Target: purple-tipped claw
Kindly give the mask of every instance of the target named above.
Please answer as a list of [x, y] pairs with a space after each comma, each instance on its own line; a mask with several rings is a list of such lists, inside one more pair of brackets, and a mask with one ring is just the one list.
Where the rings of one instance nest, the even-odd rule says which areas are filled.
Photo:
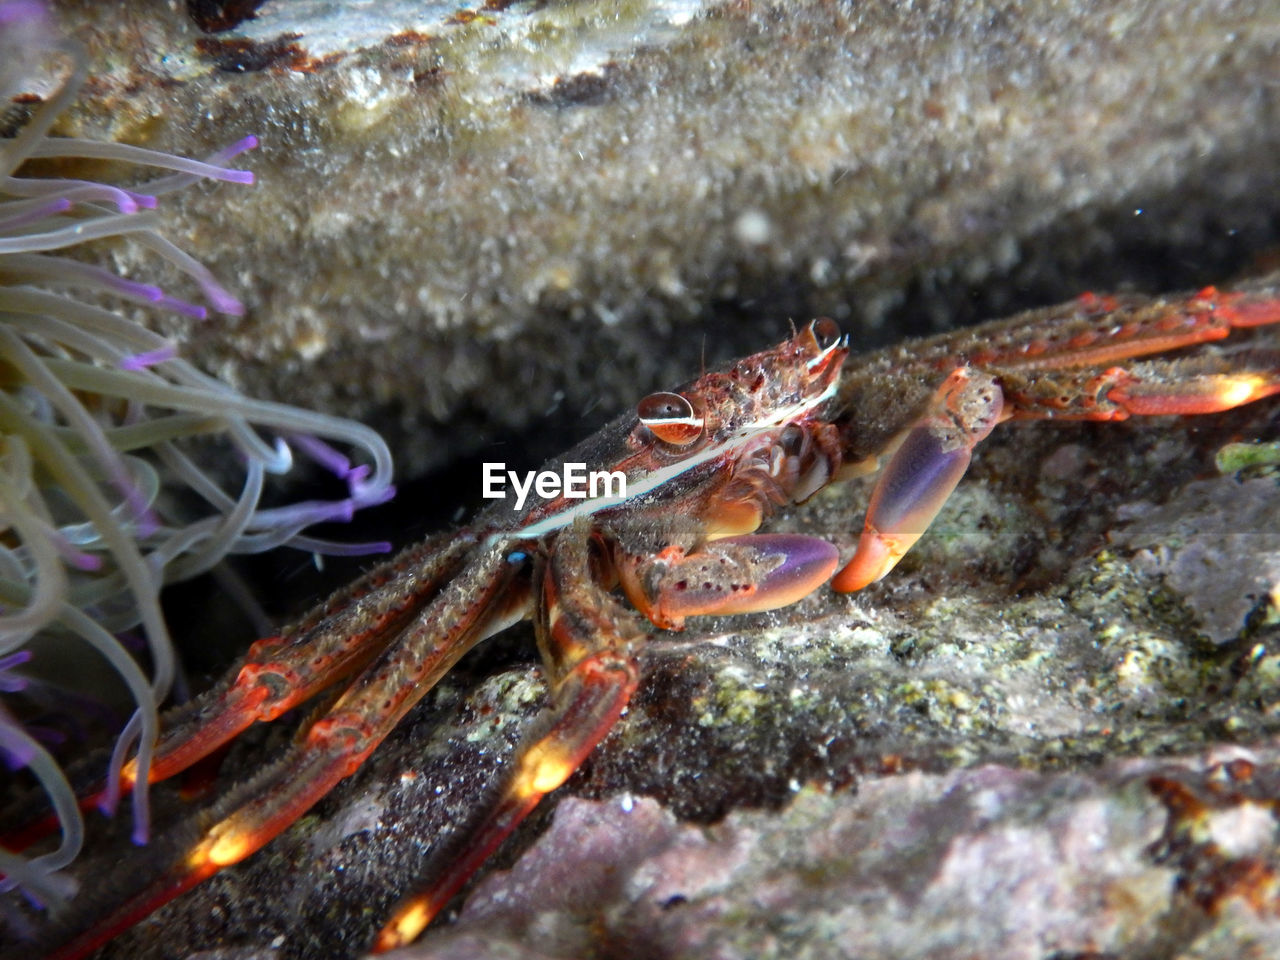
[[867, 518], [878, 529], [897, 533], [918, 535], [925, 530], [965, 473], [971, 458], [972, 447], [955, 445], [950, 436], [934, 429], [930, 423], [910, 431], [893, 457], [883, 471], [868, 508]]
[[714, 612], [721, 614], [757, 612], [775, 609], [797, 602], [828, 580], [838, 563], [838, 549], [825, 539], [793, 534], [761, 534], [730, 538], [734, 544], [748, 547], [761, 557], [777, 561], [777, 565], [755, 582], [752, 596], [729, 602]]
[[1002, 414], [1003, 396], [991, 377], [962, 368], [949, 375], [935, 395], [931, 411], [913, 425], [881, 473], [869, 503], [864, 528], [855, 554], [831, 584], [837, 592], [854, 592], [885, 576], [917, 541], [942, 508], [967, 469], [974, 446], [987, 436]]
[[658, 579], [653, 596], [638, 603], [658, 625], [680, 628], [685, 617], [697, 615], [722, 615], [768, 611], [795, 603], [829, 579], [838, 562], [838, 549], [820, 538], [788, 534], [738, 536], [715, 541], [698, 552], [673, 562]]

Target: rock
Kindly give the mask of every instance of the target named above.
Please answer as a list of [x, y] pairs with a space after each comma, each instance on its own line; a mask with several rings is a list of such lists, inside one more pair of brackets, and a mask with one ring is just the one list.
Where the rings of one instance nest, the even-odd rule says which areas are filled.
[[[264, 143], [251, 162], [259, 184], [184, 200], [185, 242], [250, 304], [247, 317], [180, 327], [188, 353], [247, 391], [363, 418], [389, 432], [407, 476], [498, 440], [526, 441], [539, 459], [578, 438], [581, 416], [597, 422], [654, 388], [777, 339], [788, 323], [827, 313], [849, 326], [862, 345], [1131, 283], [1158, 292], [1223, 280], [1276, 238], [1275, 19], [1254, 3], [1187, 0], [1138, 13], [1126, 2], [1065, 4], [654, 4], [376, 5], [269, 3], [227, 31], [205, 35], [175, 6], [136, 19], [109, 6], [67, 4], [64, 18], [93, 58], [85, 99], [63, 132], [122, 140], [199, 156], [253, 131]], [[130, 263], [150, 279], [155, 263]]]

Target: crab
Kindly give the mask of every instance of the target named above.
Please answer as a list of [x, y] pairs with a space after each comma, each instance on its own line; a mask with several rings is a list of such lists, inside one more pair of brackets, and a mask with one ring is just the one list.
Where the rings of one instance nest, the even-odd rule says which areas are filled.
[[[1213, 288], [1170, 298], [1084, 296], [1060, 306], [855, 357], [832, 320], [816, 320], [782, 343], [669, 391], [655, 394], [547, 467], [568, 477], [568, 463], [622, 475], [626, 489], [581, 496], [570, 490], [534, 498], [518, 509], [501, 500], [463, 529], [430, 537], [345, 587], [280, 634], [258, 641], [218, 686], [168, 715], [150, 767], [127, 766], [124, 787], [166, 780], [208, 756], [256, 722], [273, 720], [329, 691], [326, 710], [311, 717], [295, 744], [207, 817], [194, 841], [140, 893], [126, 896], [55, 949], [55, 958], [79, 958], [192, 886], [259, 850], [356, 769], [468, 649], [521, 619], [532, 619], [551, 697], [543, 716], [527, 734], [487, 802], [462, 830], [463, 844], [436, 849], [426, 863], [426, 885], [407, 892], [373, 940], [377, 952], [412, 942], [546, 794], [562, 785], [619, 720], [641, 679], [641, 650], [656, 630], [679, 631], [688, 617], [766, 611], [794, 603], [829, 581], [840, 592], [854, 592], [887, 575], [919, 539], [964, 474], [974, 449], [999, 423], [1016, 419], [1121, 420], [1133, 415], [1196, 414], [1227, 410], [1280, 392], [1280, 369], [1274, 349], [1209, 350], [1139, 362], [1135, 358], [1190, 348], [1248, 328], [1280, 323], [1280, 282], [1271, 277], [1224, 293]], [[879, 476], [853, 554], [841, 568], [839, 549], [821, 537], [755, 532], [771, 512], [806, 500], [833, 481], [879, 470]]]

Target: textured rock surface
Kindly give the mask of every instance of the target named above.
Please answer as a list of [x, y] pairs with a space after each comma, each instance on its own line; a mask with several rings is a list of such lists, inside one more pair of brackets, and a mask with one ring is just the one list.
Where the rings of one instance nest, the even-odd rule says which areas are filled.
[[[122, 136], [198, 151], [254, 128], [269, 141], [254, 191], [217, 191], [189, 208], [199, 250], [221, 239], [214, 267], [250, 288], [246, 321], [195, 332], [192, 346], [243, 383], [360, 412], [383, 405], [423, 432], [409, 462], [429, 462], [443, 437], [477, 444], [558, 402], [571, 419], [696, 371], [704, 330], [710, 360], [777, 341], [779, 318], [826, 310], [852, 325], [909, 320], [915, 328], [1130, 280], [1181, 289], [1263, 257], [1276, 232], [1278, 22], [1255, 4], [1095, 5], [741, 6], [679, 24], [634, 50], [619, 40], [601, 75], [549, 55], [510, 24], [530, 12], [512, 7], [440, 41], [377, 45], [304, 75], [282, 67], [218, 76], [204, 57], [181, 59], [181, 86], [135, 82], [164, 65], [103, 67], [81, 130], [115, 122]], [[408, 956], [628, 957], [643, 936], [671, 957], [1275, 957], [1280, 663], [1274, 538], [1235, 535], [1244, 504], [1251, 534], [1280, 515], [1274, 470], [1216, 476], [1212, 457], [1227, 440], [1280, 438], [1275, 402], [1219, 417], [1116, 425], [1031, 425], [997, 430], [934, 530], [889, 579], [850, 599], [822, 592], [778, 614], [700, 622], [652, 643], [644, 685], [620, 728], [482, 876], [454, 926], [432, 931]], [[347, 784], [257, 857], [216, 877], [107, 949], [107, 957], [326, 958], [358, 956], [425, 853], [476, 801], [543, 696], [528, 632], [515, 631], [466, 661]], [[139, 851], [99, 826], [77, 875], [88, 891], [172, 851], [180, 830]], [[828, 491], [775, 524], [852, 543], [865, 486]], [[268, 761], [289, 738], [284, 729], [253, 733], [227, 758], [220, 789]], [[194, 49], [195, 33], [176, 19], [141, 23], [130, 39]], [[590, 4], [565, 7], [588, 33], [606, 23]], [[549, 61], [537, 71], [481, 70], [515, 56]], [[159, 789], [160, 823], [173, 824], [186, 808]], [[565, 24], [540, 29], [570, 50]], [[106, 33], [85, 35], [106, 62]], [[193, 132], [173, 120], [209, 113]]]
[[214, 191], [187, 203], [188, 243], [249, 301], [249, 316], [185, 329], [189, 350], [249, 391], [317, 404], [387, 426], [411, 472], [559, 413], [539, 430], [573, 440], [582, 410], [601, 418], [652, 387], [776, 339], [785, 321], [825, 313], [880, 339], [1128, 283], [1175, 290], [1221, 279], [1276, 236], [1279, 25], [1267, 3], [1093, 1], [1085, 3], [522, 4], [476, 9], [415, 4], [363, 6], [335, 22], [329, 4], [269, 3], [232, 31], [205, 36], [178, 10], [125, 13], [110, 5], [67, 5], [67, 17], [94, 59], [87, 99], [66, 130], [199, 154], [255, 131], [265, 144], [249, 162], [260, 175], [256, 188]]

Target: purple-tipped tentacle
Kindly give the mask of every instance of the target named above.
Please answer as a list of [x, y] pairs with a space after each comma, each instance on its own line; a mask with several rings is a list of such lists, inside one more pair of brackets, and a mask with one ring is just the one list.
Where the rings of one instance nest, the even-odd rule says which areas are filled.
[[254, 518], [254, 528], [271, 528], [296, 527], [300, 529], [317, 523], [348, 522], [353, 518], [356, 506], [349, 498], [337, 501], [306, 501], [286, 506], [257, 511]]
[[389, 485], [370, 484], [366, 482], [373, 470], [370, 464], [352, 465], [350, 459], [318, 437], [302, 434], [291, 434], [288, 439], [312, 460], [347, 482], [350, 501], [356, 509], [379, 505], [395, 497], [395, 488]]
[[0, 658], [0, 692], [18, 692], [26, 688], [28, 682], [26, 678], [8, 672], [14, 668], [29, 661], [32, 657], [31, 651], [23, 649]]
[[163, 291], [158, 286], [129, 280], [104, 271], [105, 275], [104, 280], [109, 287], [130, 298], [153, 303], [161, 301], [164, 296]]
[[0, 6], [0, 24], [16, 24], [24, 21], [43, 23], [47, 21], [47, 11], [44, 4], [38, 0], [8, 0]]
[[137, 353], [122, 358], [119, 364], [121, 369], [132, 371], [140, 370], [173, 359], [178, 355], [176, 345], [170, 343], [154, 350]]
[[208, 310], [204, 307], [163, 293], [156, 305], [193, 319], [202, 321], [208, 319]]
[[350, 490], [350, 498], [355, 505], [357, 509], [379, 505], [389, 502], [396, 494], [396, 486], [390, 484], [383, 486], [372, 484], [355, 483]]
[[83, 572], [96, 572], [104, 567], [104, 559], [98, 555], [75, 549], [65, 538], [57, 537], [55, 541], [59, 554], [66, 563], [74, 568]]
[[395, 547], [390, 541], [374, 541], [349, 543], [297, 535], [289, 541], [289, 545], [300, 550], [325, 556], [352, 557], [390, 553]]
[[[85, 141], [74, 138], [56, 138], [50, 137], [32, 149], [30, 155], [34, 157], [75, 157], [106, 158], [117, 161], [164, 168], [180, 173], [183, 185], [199, 178], [252, 185], [255, 177], [251, 171], [221, 166], [217, 158], [227, 159], [243, 151], [243, 140], [222, 151], [209, 160], [204, 161], [125, 144]], [[145, 185], [148, 190], [158, 187], [160, 192], [166, 192], [178, 184], [164, 178]]]
[[[12, 215], [0, 220], [0, 233], [5, 233], [65, 212], [73, 206], [73, 202], [65, 196], [60, 196], [51, 200], [32, 203], [28, 201], [20, 201], [6, 205]], [[15, 208], [18, 213], [12, 213]]]
[[349, 478], [353, 468], [349, 459], [339, 451], [318, 437], [306, 434], [290, 434], [287, 439], [310, 459], [345, 481]]
[[161, 255], [197, 282], [205, 296], [219, 312], [230, 315], [244, 315], [244, 306], [223, 287], [206, 267], [162, 235], [154, 231], [148, 231], [136, 235], [137, 242]]
[[0, 754], [7, 769], [14, 771], [26, 767], [37, 752], [37, 746], [34, 740], [12, 716], [0, 705]]
[[212, 157], [210, 162], [223, 162], [249, 150], [257, 148], [260, 144], [259, 138], [254, 134], [249, 134], [214, 155], [215, 161]]

